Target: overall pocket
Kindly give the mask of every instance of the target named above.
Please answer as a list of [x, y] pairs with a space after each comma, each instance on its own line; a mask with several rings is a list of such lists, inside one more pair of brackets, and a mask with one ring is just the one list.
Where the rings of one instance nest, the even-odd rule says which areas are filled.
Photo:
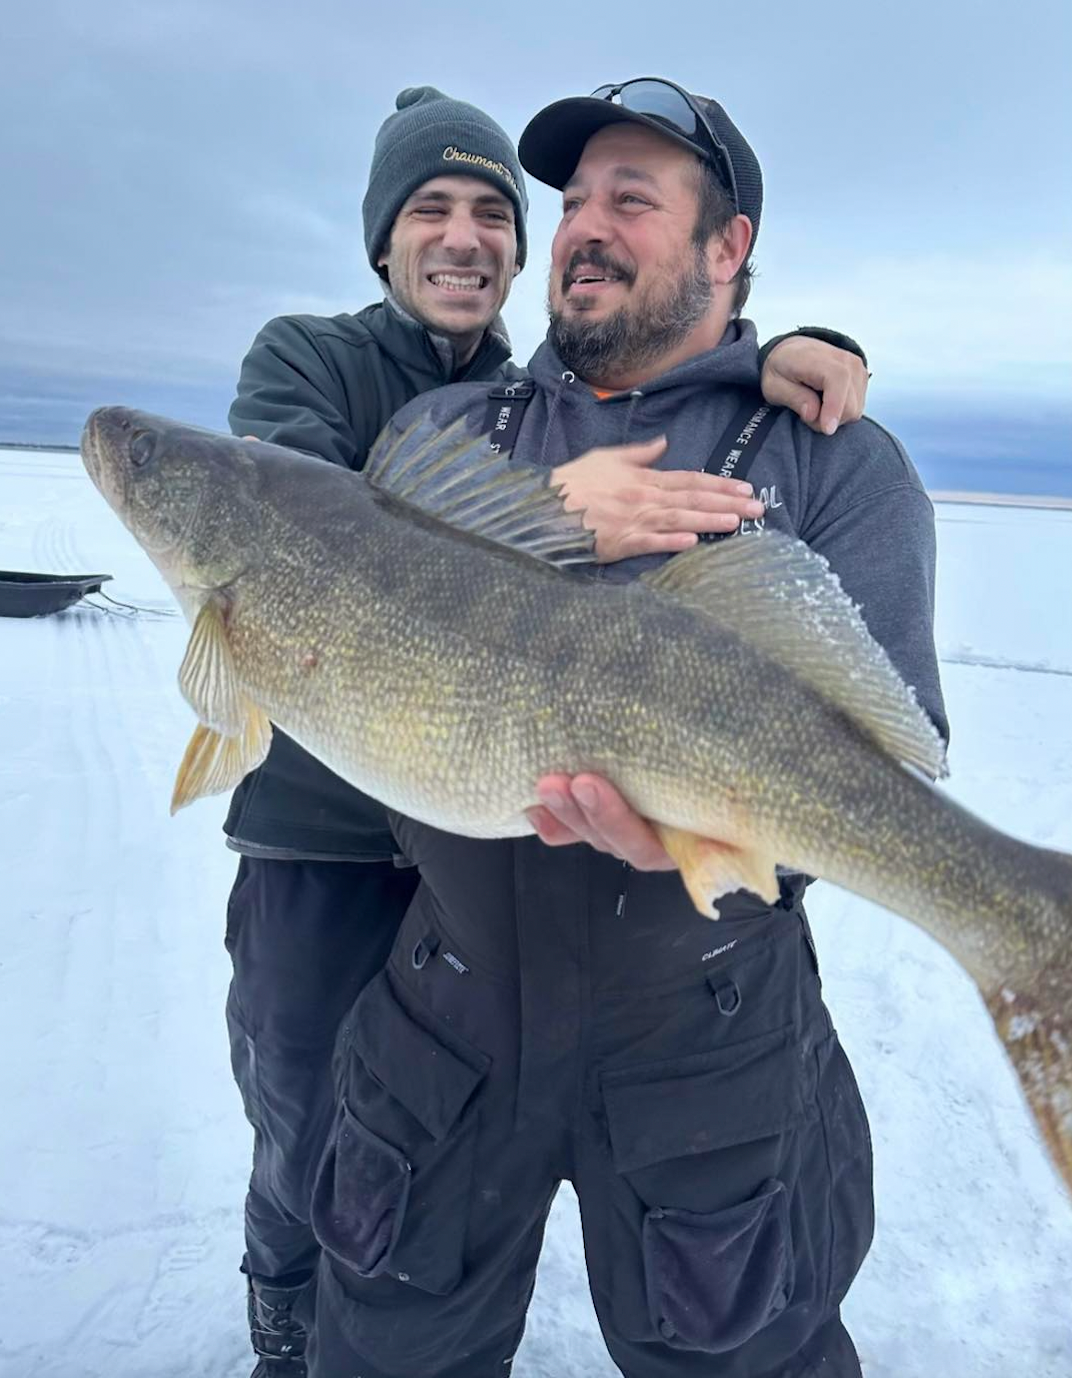
[[340, 1106], [314, 1185], [311, 1222], [321, 1246], [359, 1278], [374, 1279], [385, 1274], [434, 1294], [450, 1293], [461, 1279], [475, 1149], [476, 1117], [472, 1101], [491, 1061], [426, 1012], [404, 1006], [385, 970], [366, 987], [357, 1000], [339, 1048]]
[[311, 1221], [320, 1244], [361, 1277], [373, 1278], [386, 1271], [406, 1214], [413, 1166], [403, 1154], [368, 1130], [343, 1102], [314, 1184]]
[[676, 1348], [720, 1354], [738, 1348], [794, 1306], [807, 1311], [815, 1290], [809, 1243], [795, 1239], [791, 1199], [797, 1176], [799, 1130], [806, 1123], [803, 1060], [794, 1028], [789, 1026], [706, 1053], [601, 1074], [601, 1085], [614, 1165], [626, 1185], [618, 1218], [632, 1219], [633, 1249], [608, 1241], [622, 1255], [614, 1267], [616, 1305], [623, 1336], [635, 1340], [659, 1339]]
[[791, 1245], [787, 1192], [782, 1182], [770, 1178], [749, 1201], [708, 1215], [663, 1208], [650, 1209], [644, 1220], [643, 1243], [649, 1314], [663, 1339], [717, 1354], [738, 1348], [786, 1308], [794, 1286], [794, 1260]]

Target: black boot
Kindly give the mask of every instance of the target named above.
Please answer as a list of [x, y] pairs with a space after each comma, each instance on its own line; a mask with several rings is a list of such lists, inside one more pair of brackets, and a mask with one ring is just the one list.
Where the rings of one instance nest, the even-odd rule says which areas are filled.
[[248, 1278], [248, 1315], [252, 1346], [259, 1360], [250, 1378], [308, 1378], [305, 1359], [306, 1333], [304, 1324], [291, 1313], [309, 1284], [280, 1288]]

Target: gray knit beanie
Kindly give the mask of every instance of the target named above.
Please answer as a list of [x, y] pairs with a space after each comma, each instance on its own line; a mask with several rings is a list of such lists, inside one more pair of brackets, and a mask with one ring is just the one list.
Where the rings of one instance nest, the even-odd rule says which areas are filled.
[[477, 107], [448, 97], [432, 86], [403, 89], [396, 98], [396, 112], [386, 119], [378, 132], [363, 209], [366, 251], [374, 271], [400, 207], [419, 186], [434, 177], [450, 174], [482, 177], [511, 199], [515, 210], [518, 262], [523, 267], [526, 255], [525, 217], [529, 205], [523, 175], [513, 144], [499, 125]]

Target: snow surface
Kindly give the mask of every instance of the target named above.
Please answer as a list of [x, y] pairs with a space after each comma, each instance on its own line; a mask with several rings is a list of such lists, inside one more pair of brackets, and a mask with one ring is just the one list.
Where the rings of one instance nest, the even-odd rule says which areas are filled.
[[[229, 967], [222, 947], [224, 906], [235, 863], [219, 832], [224, 802], [205, 802], [169, 820], [169, 786], [193, 722], [173, 683], [186, 632], [157, 573], [92, 489], [75, 456], [0, 452], [0, 563], [4, 568], [113, 573], [112, 595], [151, 611], [133, 618], [81, 605], [57, 617], [0, 623], [0, 1106], [0, 1378], [248, 1378], [251, 1366], [243, 1318], [241, 1211], [251, 1140], [230, 1075], [222, 1011]], [[875, 1246], [845, 1308], [869, 1378], [1070, 1378], [1072, 1364], [1072, 1206], [1050, 1167], [974, 987], [948, 956], [912, 925], [841, 892], [819, 886], [811, 902], [829, 1002], [862, 1084], [876, 1140], [878, 1223]], [[1038, 843], [1072, 851], [1072, 511], [941, 505], [939, 638], [954, 736], [951, 792], [990, 820]], [[613, 1378], [587, 1296], [575, 1198], [563, 1187], [553, 1212], [517, 1378]]]

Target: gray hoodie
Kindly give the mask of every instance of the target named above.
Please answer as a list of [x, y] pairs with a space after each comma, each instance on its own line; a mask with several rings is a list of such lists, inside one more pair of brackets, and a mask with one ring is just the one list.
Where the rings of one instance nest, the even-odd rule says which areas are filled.
[[[870, 627], [941, 732], [948, 737], [933, 636], [935, 536], [933, 507], [903, 447], [891, 434], [869, 419], [840, 428], [833, 438], [815, 434], [789, 411], [781, 412], [747, 475], [767, 511], [758, 523], [797, 536], [827, 559]], [[526, 409], [513, 451], [513, 460], [552, 468], [597, 447], [650, 440], [665, 433], [669, 443], [656, 468], [703, 470], [738, 408], [759, 390], [758, 348], [754, 325], [744, 320], [732, 322], [718, 347], [697, 356], [639, 387], [602, 399], [564, 367], [548, 342], [540, 346], [528, 367], [537, 390]], [[390, 423], [397, 433], [425, 413], [442, 428], [465, 414], [475, 435], [485, 425], [488, 385], [465, 383], [443, 388], [412, 401]], [[666, 557], [644, 556], [598, 567], [599, 578], [629, 580]], [[748, 521], [743, 535], [758, 524]]]

